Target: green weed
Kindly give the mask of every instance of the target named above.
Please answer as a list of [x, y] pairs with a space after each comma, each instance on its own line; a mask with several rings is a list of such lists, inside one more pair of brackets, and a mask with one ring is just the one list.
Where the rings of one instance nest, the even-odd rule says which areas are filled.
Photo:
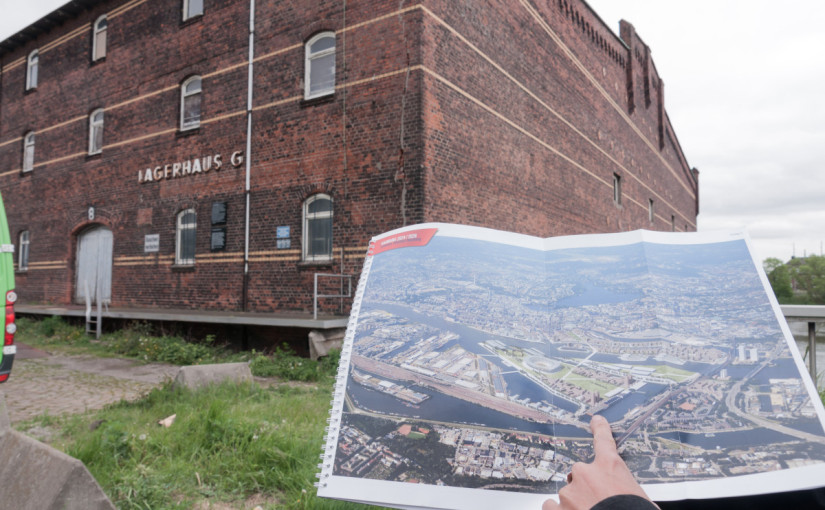
[[285, 379], [299, 381], [318, 381], [328, 377], [332, 377], [337, 369], [338, 360], [340, 355], [338, 351], [317, 362], [296, 355], [286, 346], [276, 348], [271, 355], [259, 354], [253, 357], [250, 363], [250, 367], [254, 375], [265, 377], [279, 377]]
[[102, 335], [99, 341], [92, 342], [82, 327], [69, 324], [57, 316], [37, 321], [25, 318], [18, 319], [18, 341], [37, 347], [74, 354], [88, 354], [125, 357], [148, 362], [159, 362], [180, 365], [248, 361], [253, 375], [264, 377], [275, 377], [298, 381], [317, 381], [334, 376], [340, 356], [336, 350], [318, 362], [298, 356], [285, 345], [277, 348], [269, 355], [253, 351], [236, 353], [217, 343], [214, 335], [208, 335], [202, 343], [189, 342], [178, 336], [152, 336], [149, 324], [138, 322], [118, 331]]

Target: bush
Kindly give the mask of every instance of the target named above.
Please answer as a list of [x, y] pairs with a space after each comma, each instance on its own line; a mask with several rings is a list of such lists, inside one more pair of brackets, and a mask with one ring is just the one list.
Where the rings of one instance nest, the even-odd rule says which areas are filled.
[[72, 325], [63, 320], [60, 316], [53, 316], [40, 320], [34, 320], [24, 317], [20, 317], [16, 319], [18, 330], [16, 337], [16, 341], [24, 343], [38, 345], [71, 345], [73, 346], [89, 344], [89, 337], [82, 329]]
[[161, 336], [163, 337], [144, 336], [135, 331], [125, 331], [125, 333], [106, 340], [111, 347], [116, 353], [149, 361], [162, 362], [180, 365], [193, 365], [208, 362], [215, 362], [219, 356], [219, 350], [209, 345], [190, 343], [178, 337]]
[[48, 337], [54, 336], [57, 331], [60, 327], [64, 325], [63, 320], [58, 316], [51, 316], [37, 323], [37, 332], [42, 335]]

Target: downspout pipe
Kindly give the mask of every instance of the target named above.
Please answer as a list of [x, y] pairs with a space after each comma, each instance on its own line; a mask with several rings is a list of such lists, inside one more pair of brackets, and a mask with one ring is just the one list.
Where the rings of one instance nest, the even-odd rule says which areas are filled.
[[255, 0], [250, 0], [248, 73], [247, 110], [246, 114], [247, 122], [245, 157], [245, 186], [244, 190], [245, 204], [244, 229], [244, 245], [242, 299], [242, 311], [247, 311], [248, 307], [249, 269], [250, 235], [250, 218], [251, 206], [250, 202], [252, 147], [252, 126], [254, 71], [254, 47], [255, 25]]

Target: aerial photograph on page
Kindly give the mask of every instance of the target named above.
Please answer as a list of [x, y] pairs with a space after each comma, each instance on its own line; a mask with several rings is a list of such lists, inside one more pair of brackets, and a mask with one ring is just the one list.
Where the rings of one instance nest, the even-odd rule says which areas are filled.
[[425, 484], [549, 493], [557, 492], [574, 462], [592, 460], [590, 417], [599, 413], [611, 422], [623, 456], [640, 482], [650, 484], [721, 478], [825, 463], [825, 432], [781, 329], [744, 240], [699, 244], [659, 244], [644, 242], [619, 246], [542, 251], [493, 242], [436, 235], [427, 245], [385, 251], [372, 257], [355, 330], [334, 467], [335, 475]]

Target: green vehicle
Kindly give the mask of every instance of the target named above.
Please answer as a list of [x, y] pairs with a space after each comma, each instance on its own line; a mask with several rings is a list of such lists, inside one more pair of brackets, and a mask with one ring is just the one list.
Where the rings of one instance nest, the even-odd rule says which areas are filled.
[[4, 339], [2, 351], [0, 355], [0, 383], [5, 382], [10, 375], [16, 351], [14, 343], [14, 336], [16, 332], [14, 305], [17, 299], [17, 295], [14, 290], [14, 246], [11, 241], [4, 205], [0, 195], [0, 291], [5, 298], [5, 309], [3, 325]]

